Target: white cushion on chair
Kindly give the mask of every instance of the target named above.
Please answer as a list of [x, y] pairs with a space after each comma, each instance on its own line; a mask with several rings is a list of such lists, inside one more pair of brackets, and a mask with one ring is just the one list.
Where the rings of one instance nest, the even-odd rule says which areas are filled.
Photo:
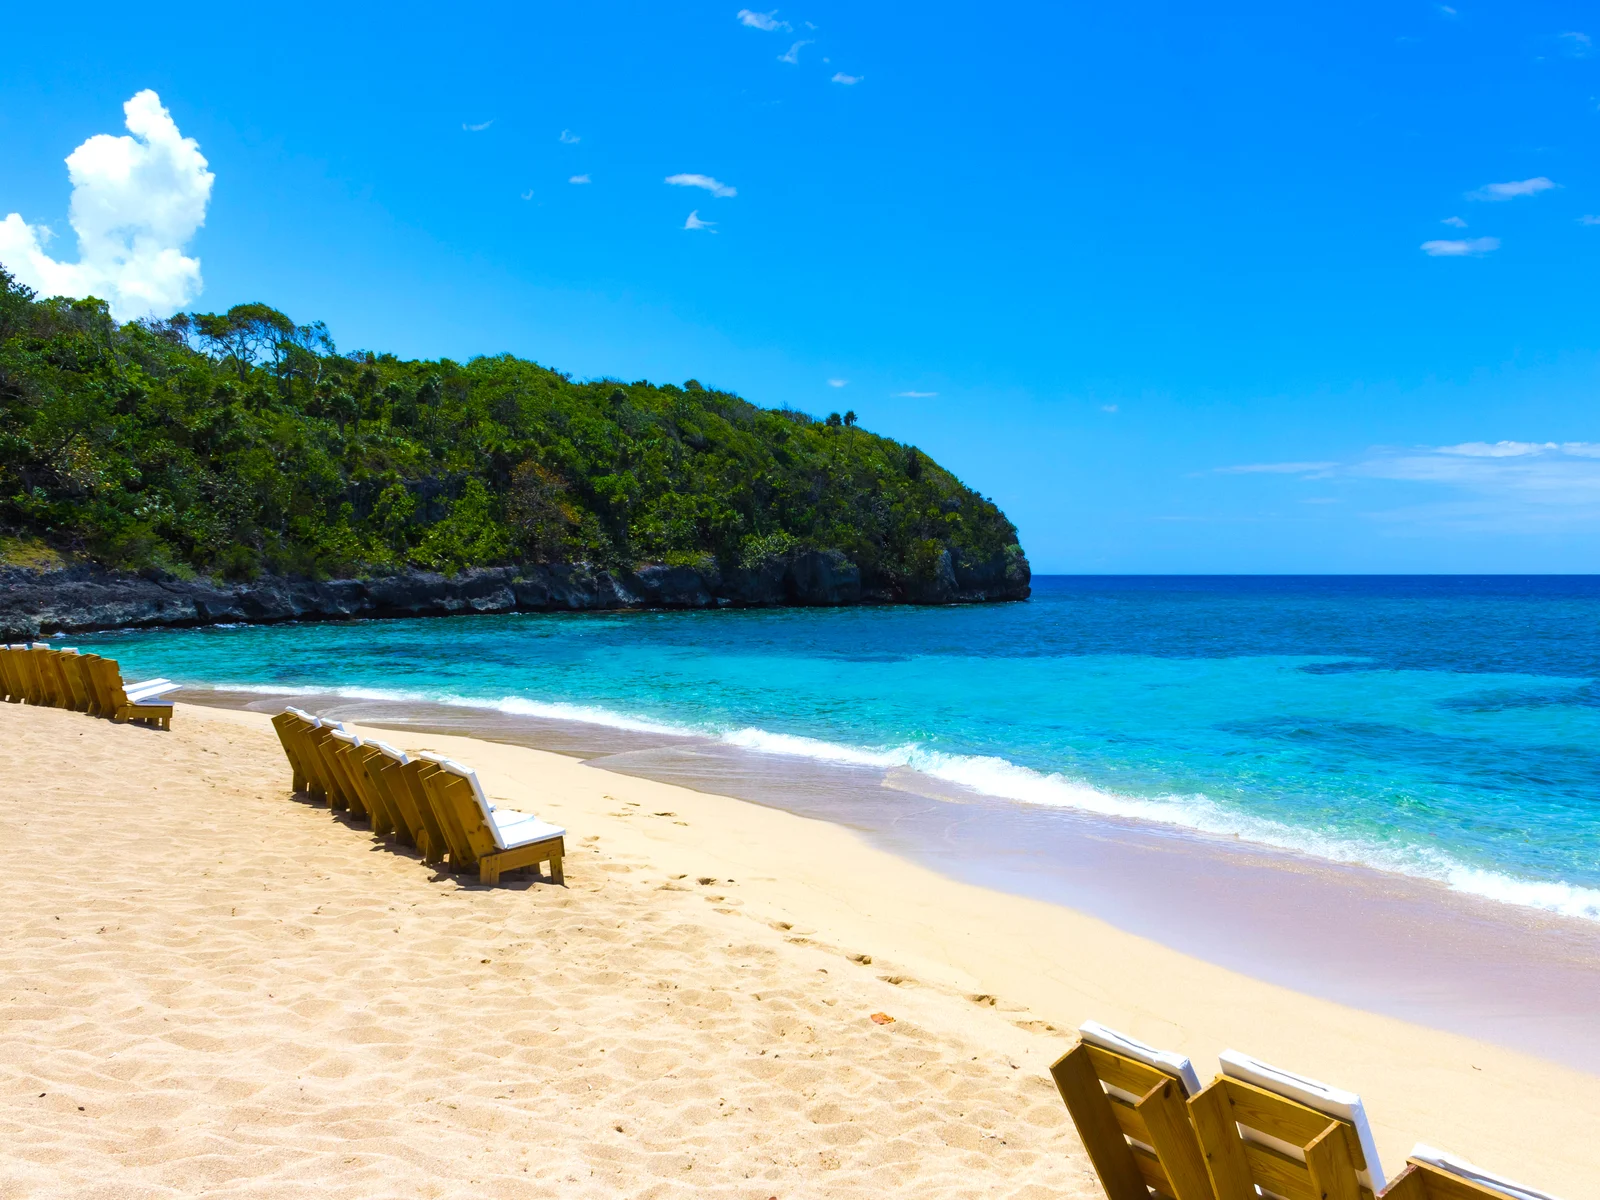
[[370, 743], [378, 748], [385, 756], [402, 765], [410, 761], [409, 757], [402, 751], [385, 742], [379, 741]]
[[[1357, 1094], [1332, 1087], [1313, 1079], [1291, 1073], [1230, 1049], [1219, 1055], [1222, 1073], [1302, 1104], [1326, 1115], [1350, 1122], [1355, 1128], [1366, 1163], [1366, 1170], [1357, 1173], [1361, 1184], [1375, 1193], [1382, 1191], [1386, 1182], [1363, 1106]], [[1259, 1140], [1304, 1162], [1303, 1150], [1262, 1134]]]
[[1412, 1150], [1410, 1157], [1465, 1180], [1503, 1195], [1514, 1200], [1557, 1200], [1551, 1194], [1522, 1185], [1490, 1173], [1462, 1159], [1419, 1142]]
[[513, 849], [523, 845], [564, 836], [565, 829], [548, 823], [535, 816], [510, 810], [495, 809], [492, 824], [498, 844], [504, 849]]
[[345, 730], [342, 727], [330, 730], [333, 737], [347, 744], [360, 747], [363, 743], [359, 736]]
[[1113, 1052], [1118, 1053], [1179, 1077], [1188, 1096], [1194, 1096], [1201, 1090], [1197, 1076], [1188, 1058], [1172, 1052], [1162, 1051], [1092, 1020], [1083, 1023], [1078, 1029], [1082, 1040]]

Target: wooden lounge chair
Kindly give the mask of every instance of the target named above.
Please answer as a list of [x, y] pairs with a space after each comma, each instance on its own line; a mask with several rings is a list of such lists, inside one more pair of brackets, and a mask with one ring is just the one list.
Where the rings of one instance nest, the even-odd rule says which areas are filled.
[[386, 814], [393, 822], [393, 831], [399, 840], [423, 849], [428, 839], [431, 810], [427, 810], [429, 821], [424, 818], [425, 804], [419, 800], [405, 774], [405, 770], [414, 761], [405, 753], [382, 741], [375, 743], [381, 754], [366, 761], [366, 768], [386, 802]]
[[65, 683], [55, 659], [57, 653], [46, 644], [35, 642], [30, 648], [29, 655], [38, 683], [38, 699], [34, 702], [42, 706], [67, 707]]
[[368, 741], [362, 746], [360, 756], [352, 755], [353, 768], [362, 773], [366, 784], [374, 836], [384, 837], [393, 834], [403, 842], [415, 844], [412, 822], [394, 793], [385, 769], [402, 765], [408, 760], [404, 753], [384, 742]]
[[342, 730], [342, 723], [317, 718], [315, 723], [305, 730], [306, 742], [314, 759], [316, 772], [322, 795], [332, 810], [349, 808], [348, 786], [334, 765], [332, 732], [336, 729]]
[[301, 738], [302, 715], [297, 710], [290, 708], [272, 717], [271, 722], [278, 736], [291, 767], [292, 789], [295, 793], [310, 793], [312, 776], [307, 769]]
[[69, 706], [73, 711], [90, 712], [92, 708], [91, 697], [83, 657], [76, 648], [63, 648], [57, 652], [56, 663], [69, 693]]
[[440, 769], [424, 778], [428, 799], [449, 843], [451, 863], [457, 870], [477, 868], [482, 883], [495, 884], [503, 872], [549, 862], [552, 881], [563, 883], [564, 830], [532, 815], [499, 808], [488, 800], [473, 770], [447, 758], [432, 758]]
[[1223, 1074], [1188, 1102], [1217, 1200], [1258, 1200], [1258, 1191], [1295, 1200], [1371, 1200], [1384, 1187], [1384, 1175], [1359, 1097], [1229, 1050], [1219, 1056]]
[[1199, 1091], [1197, 1078], [1187, 1058], [1159, 1050], [1094, 1022], [1080, 1026], [1080, 1041], [1051, 1067], [1051, 1074], [1110, 1200], [1213, 1200], [1212, 1189], [1187, 1105], [1188, 1096]]
[[398, 803], [403, 797], [408, 803], [406, 814], [409, 819], [414, 815], [416, 823], [413, 827], [416, 848], [422, 853], [425, 862], [435, 864], [443, 862], [450, 849], [450, 845], [436, 815], [426, 784], [427, 779], [441, 769], [437, 763], [419, 758], [410, 758], [402, 764], [385, 767], [385, 774]]
[[1383, 1194], [1383, 1200], [1557, 1200], [1550, 1194], [1500, 1177], [1453, 1155], [1419, 1143], [1413, 1149], [1405, 1170]]
[[153, 724], [162, 729], [170, 730], [173, 711], [172, 702], [158, 698], [163, 690], [176, 690], [177, 684], [157, 684], [154, 692], [135, 691], [131, 696], [124, 686], [118, 665], [115, 660], [100, 658], [89, 665], [111, 711], [111, 719], [116, 722], [139, 721]]
[[346, 799], [348, 810], [358, 817], [370, 817], [370, 809], [364, 773], [358, 774], [354, 771], [351, 753], [365, 745], [359, 736], [344, 729], [340, 723], [339, 727], [330, 730], [330, 740], [324, 744], [326, 756], [338, 780]]
[[22, 674], [13, 657], [21, 652], [10, 645], [0, 645], [0, 692], [4, 692], [4, 699], [11, 703], [21, 703], [25, 697], [22, 681]]

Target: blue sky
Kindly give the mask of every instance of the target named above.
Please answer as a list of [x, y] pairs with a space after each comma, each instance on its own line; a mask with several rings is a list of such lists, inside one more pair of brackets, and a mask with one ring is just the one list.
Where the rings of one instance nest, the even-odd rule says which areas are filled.
[[183, 246], [205, 281], [192, 310], [262, 298], [301, 320], [325, 319], [340, 346], [459, 357], [510, 350], [580, 376], [706, 381], [763, 404], [857, 411], [867, 427], [919, 445], [1008, 510], [1038, 571], [1596, 571], [1600, 558], [1600, 14], [1581, 4], [1482, 5], [1461, 4], [806, 6], [527, 5], [339, 7], [264, 21], [250, 9], [161, 21], [122, 5], [75, 8], [70, 33], [48, 7], [12, 13], [0, 97], [0, 213], [55, 232], [47, 253], [76, 260], [65, 157], [94, 134], [123, 134], [123, 102], [151, 88], [215, 175], [202, 227]]

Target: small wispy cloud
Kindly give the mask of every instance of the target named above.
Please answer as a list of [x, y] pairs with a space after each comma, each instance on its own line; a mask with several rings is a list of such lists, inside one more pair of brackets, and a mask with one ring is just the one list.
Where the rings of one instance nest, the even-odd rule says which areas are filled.
[[665, 183], [676, 186], [701, 188], [708, 191], [714, 196], [720, 198], [730, 198], [737, 195], [737, 189], [710, 176], [696, 173], [681, 173], [665, 177]]
[[564, 128], [559, 136], [559, 142], [566, 144], [578, 144], [581, 140], [580, 136], [572, 133]]
[[534, 195], [534, 191], [531, 189], [520, 194], [522, 200], [527, 201], [531, 200]]
[[1586, 226], [1593, 226], [1600, 225], [1600, 215], [1584, 215], [1577, 218], [1577, 222]]
[[1239, 465], [1215, 468], [1213, 473], [1234, 475], [1251, 474], [1312, 474], [1324, 472], [1338, 466], [1338, 462], [1324, 462], [1297, 461], [1293, 462], [1261, 463]]
[[831, 77], [831, 81], [848, 86], [852, 86], [862, 81], [865, 76], [851, 75], [842, 72], [837, 72]]
[[1573, 31], [1558, 35], [1570, 55], [1574, 57], [1586, 57], [1592, 49], [1592, 39], [1587, 33]]
[[1525, 196], [1535, 195], [1558, 187], [1555, 183], [1547, 177], [1540, 176], [1524, 180], [1488, 184], [1467, 194], [1468, 199], [1478, 201], [1503, 201]]
[[1442, 219], [1441, 223], [1457, 228], [1467, 228], [1468, 222], [1458, 216], [1453, 216]]
[[1114, 403], [1102, 405], [1100, 407], [1101, 411], [1111, 414], [1116, 414], [1119, 410], [1119, 405]]
[[493, 119], [477, 124], [462, 123], [462, 130], [470, 132], [479, 132], [488, 129], [493, 123]]
[[903, 391], [892, 394], [898, 398], [932, 398], [939, 394], [933, 391], [912, 391]]
[[1436, 9], [1442, 14], [1450, 17], [1454, 17], [1458, 15], [1457, 10], [1451, 6], [1443, 4], [1437, 4]]
[[569, 177], [569, 184], [586, 185], [592, 182], [590, 175], [586, 173]]
[[744, 26], [770, 32], [782, 30], [787, 31], [792, 28], [788, 22], [776, 19], [778, 10], [762, 13], [742, 8], [735, 16]]
[[693, 210], [688, 216], [682, 228], [689, 231], [704, 231], [712, 233], [717, 233], [714, 227], [718, 222], [704, 220], [699, 217], [698, 210]]
[[837, 388], [842, 388], [848, 385], [848, 380], [840, 378], [830, 378], [826, 381], [830, 387]]
[[799, 51], [805, 46], [813, 44], [812, 40], [801, 40], [793, 43], [785, 54], [778, 56], [778, 61], [791, 64], [799, 64]]
[[1420, 247], [1425, 254], [1435, 257], [1449, 257], [1480, 256], [1498, 249], [1501, 244], [1500, 239], [1492, 237], [1483, 237], [1470, 239], [1438, 239], [1426, 241]]

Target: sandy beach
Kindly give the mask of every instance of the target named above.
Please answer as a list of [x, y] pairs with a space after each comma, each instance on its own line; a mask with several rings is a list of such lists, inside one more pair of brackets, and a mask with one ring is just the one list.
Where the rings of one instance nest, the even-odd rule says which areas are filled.
[[4, 978], [0, 1196], [430, 1196], [1101, 1196], [1046, 1069], [1090, 1016], [1191, 1055], [1203, 1079], [1229, 1046], [1362, 1093], [1385, 1164], [1394, 1172], [1421, 1138], [1571, 1200], [1600, 1196], [1600, 1078], [1498, 1046], [1317, 999], [1216, 967], [1064, 907], [954, 881], [873, 847], [851, 829], [732, 799], [596, 769], [559, 754], [439, 734], [391, 736], [407, 748], [435, 747], [476, 766], [492, 796], [568, 827], [567, 887], [513, 877], [498, 889], [441, 875], [325, 809], [291, 797], [285, 761], [264, 715], [181, 705], [171, 733], [114, 725], [69, 712], [0, 704], [10, 778], [0, 797], [12, 867], [0, 885], [0, 978]]

